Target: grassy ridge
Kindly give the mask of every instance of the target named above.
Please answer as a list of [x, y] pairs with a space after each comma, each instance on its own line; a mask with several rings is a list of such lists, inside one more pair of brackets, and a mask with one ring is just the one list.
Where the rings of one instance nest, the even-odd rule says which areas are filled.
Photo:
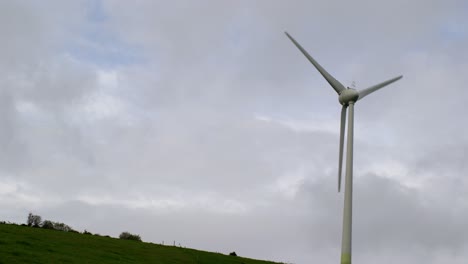
[[132, 241], [113, 238], [43, 229], [7, 224], [0, 224], [0, 264], [21, 263], [78, 263], [82, 264], [130, 263], [179, 264], [247, 264], [271, 264], [275, 262], [262, 261], [207, 252], [184, 248]]

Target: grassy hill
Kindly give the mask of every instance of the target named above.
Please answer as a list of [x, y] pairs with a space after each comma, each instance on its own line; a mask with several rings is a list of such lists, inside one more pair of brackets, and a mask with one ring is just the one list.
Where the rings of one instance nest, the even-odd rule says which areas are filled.
[[89, 263], [103, 264], [110, 263], [141, 263], [164, 264], [196, 264], [200, 263], [207, 264], [271, 264], [275, 262], [256, 260], [184, 248], [147, 243], [85, 234], [66, 232], [8, 224], [0, 224], [0, 264], [21, 263], [78, 263], [82, 264]]

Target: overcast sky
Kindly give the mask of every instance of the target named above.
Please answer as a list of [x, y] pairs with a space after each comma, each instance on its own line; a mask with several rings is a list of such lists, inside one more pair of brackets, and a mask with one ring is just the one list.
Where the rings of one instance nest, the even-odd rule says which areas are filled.
[[404, 78], [359, 102], [355, 109], [353, 260], [357, 263], [465, 263], [468, 256], [468, 131], [466, 101], [468, 97], [468, 4], [461, 1], [309, 1], [99, 1], [12, 1], [0, 1], [0, 220], [24, 223], [29, 211], [51, 220], [63, 222], [78, 230], [117, 236], [124, 231], [140, 234], [144, 241], [170, 244], [174, 241], [188, 247], [224, 253], [235, 251], [242, 256], [301, 264], [312, 263], [338, 263], [340, 257], [343, 193], [337, 193], [337, 168], [340, 106], [335, 92], [283, 34], [286, 29], [331, 73], [347, 87], [354, 81], [358, 90], [401, 74]]

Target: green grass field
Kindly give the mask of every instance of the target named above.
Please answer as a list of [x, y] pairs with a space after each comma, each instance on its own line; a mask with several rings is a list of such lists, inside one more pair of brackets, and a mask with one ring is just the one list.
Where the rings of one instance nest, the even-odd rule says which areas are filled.
[[194, 264], [198, 263], [211, 264], [265, 264], [274, 262], [263, 261], [231, 256], [185, 248], [148, 243], [98, 236], [52, 230], [7, 224], [0, 224], [0, 264], [23, 263], [78, 263], [82, 264], [89, 263], [103, 264], [110, 263], [143, 263], [166, 264]]

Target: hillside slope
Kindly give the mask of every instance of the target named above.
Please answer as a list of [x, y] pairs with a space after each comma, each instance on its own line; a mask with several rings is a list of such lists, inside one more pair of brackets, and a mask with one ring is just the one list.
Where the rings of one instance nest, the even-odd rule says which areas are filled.
[[123, 263], [181, 264], [260, 264], [271, 264], [275, 262], [263, 261], [231, 256], [185, 248], [161, 245], [99, 236], [49, 230], [9, 224], [0, 224], [0, 264], [21, 263], [86, 263], [90, 264]]

